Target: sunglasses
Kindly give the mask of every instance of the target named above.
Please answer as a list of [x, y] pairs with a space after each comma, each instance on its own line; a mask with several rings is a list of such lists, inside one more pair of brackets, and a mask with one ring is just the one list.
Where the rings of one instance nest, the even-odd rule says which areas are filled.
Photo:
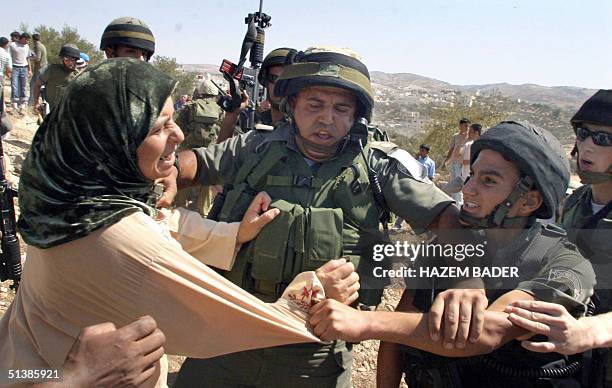
[[581, 141], [583, 141], [590, 137], [592, 138], [594, 144], [601, 146], [612, 146], [612, 134], [604, 131], [593, 131], [586, 128], [580, 127], [576, 127], [575, 131], [577, 138]]

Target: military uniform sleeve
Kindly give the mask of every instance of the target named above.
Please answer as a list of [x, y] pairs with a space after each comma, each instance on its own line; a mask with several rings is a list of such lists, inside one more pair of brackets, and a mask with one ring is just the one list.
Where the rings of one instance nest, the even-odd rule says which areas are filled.
[[567, 241], [552, 248], [547, 254], [548, 259], [546, 263], [534, 278], [519, 283], [516, 289], [525, 291], [533, 295], [539, 300], [563, 305], [572, 313], [581, 315], [586, 311], [586, 304], [592, 295], [595, 282], [595, 274], [589, 261], [582, 257], [575, 246]]
[[38, 77], [42, 84], [46, 84], [49, 81], [51, 69], [50, 71], [50, 65], [46, 65], [40, 72], [39, 77]]
[[249, 133], [233, 137], [219, 144], [193, 149], [197, 159], [197, 166], [196, 181], [202, 185], [210, 185], [225, 184], [233, 182], [240, 168], [246, 161], [249, 157], [254, 157], [254, 151], [256, 146], [261, 139], [261, 135], [255, 131], [250, 131]]
[[424, 230], [453, 200], [430, 182], [420, 181], [414, 178], [408, 170], [399, 161], [390, 158], [379, 151], [375, 151], [373, 166], [377, 174], [389, 210], [405, 220], [416, 230]]

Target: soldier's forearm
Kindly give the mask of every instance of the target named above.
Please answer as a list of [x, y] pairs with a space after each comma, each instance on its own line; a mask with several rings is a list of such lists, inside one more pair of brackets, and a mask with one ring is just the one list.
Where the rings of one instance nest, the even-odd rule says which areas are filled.
[[192, 186], [195, 184], [195, 180], [197, 172], [197, 159], [195, 153], [191, 150], [187, 150], [178, 153], [179, 162], [180, 168], [179, 174], [177, 177], [177, 185], [179, 189], [186, 187]]
[[476, 342], [467, 344], [463, 349], [456, 348], [448, 349], [443, 346], [442, 340], [432, 341], [429, 335], [426, 315], [422, 313], [378, 312], [362, 312], [366, 314], [371, 314], [369, 328], [361, 340], [373, 339], [405, 345], [439, 355], [449, 357], [466, 357], [483, 354], [487, 354], [513, 339], [523, 335], [525, 331], [513, 326], [507, 318], [507, 314], [495, 311], [485, 311], [485, 324], [483, 332]]
[[236, 123], [237, 123], [240, 111], [238, 108], [235, 112], [226, 112], [225, 116], [222, 122], [217, 141], [218, 144], [232, 137]]
[[455, 205], [451, 204], [442, 210], [438, 215], [427, 227], [427, 229], [434, 231], [438, 229], [461, 229], [462, 227], [459, 221], [459, 209]]

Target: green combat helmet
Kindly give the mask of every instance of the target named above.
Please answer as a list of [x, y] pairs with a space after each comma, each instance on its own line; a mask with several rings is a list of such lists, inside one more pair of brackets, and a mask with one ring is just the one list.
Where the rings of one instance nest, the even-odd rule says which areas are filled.
[[508, 212], [517, 200], [527, 192], [535, 188], [539, 191], [543, 199], [542, 205], [536, 210], [532, 216], [544, 219], [550, 218], [556, 214], [556, 210], [565, 195], [570, 175], [569, 163], [562, 147], [558, 140], [547, 131], [529, 124], [510, 121], [504, 121], [491, 128], [471, 145], [471, 164], [473, 164], [483, 149], [490, 149], [500, 153], [503, 157], [515, 163], [520, 171], [521, 176], [514, 189], [505, 200], [494, 209], [488, 216], [481, 218], [474, 217], [461, 210], [460, 220], [476, 228], [510, 227], [524, 220], [524, 217], [507, 217]]
[[136, 48], [144, 50], [147, 54], [148, 61], [155, 51], [155, 39], [152, 32], [146, 24], [142, 20], [131, 17], [121, 17], [112, 21], [105, 29], [102, 36], [100, 46], [100, 50], [104, 51], [108, 47], [112, 47], [118, 45], [122, 45]]
[[295, 133], [303, 146], [331, 156], [335, 154], [345, 147], [352, 138], [360, 142], [362, 148], [368, 137], [367, 122], [370, 118], [373, 108], [373, 96], [368, 69], [355, 52], [347, 48], [314, 47], [290, 56], [293, 58], [287, 58], [287, 63], [280, 77], [276, 82], [274, 91], [275, 95], [281, 97], [280, 110], [293, 119], [293, 114], [289, 102], [289, 98], [305, 88], [316, 86], [326, 86], [340, 88], [354, 93], [357, 100], [357, 105], [355, 115], [355, 122], [345, 139], [334, 145], [325, 146], [316, 144], [302, 137], [298, 128], [294, 126]]
[[[369, 73], [367, 68], [356, 53], [351, 50], [325, 47], [310, 48], [304, 52], [297, 53], [293, 59], [293, 63], [287, 65], [275, 86], [275, 94], [286, 99], [290, 96], [298, 93], [301, 89], [312, 86], [328, 86], [342, 88], [355, 93], [358, 101], [357, 117], [363, 117], [370, 120], [374, 102]], [[286, 102], [282, 104], [287, 109]]]
[[[600, 90], [586, 101], [572, 118], [571, 121], [575, 134], [582, 123], [592, 124], [606, 126], [612, 126], [612, 90]], [[580, 169], [580, 165], [578, 162], [577, 171], [582, 183], [587, 184], [594, 184], [607, 182], [612, 180], [612, 165], [609, 167], [607, 172], [598, 172], [584, 171]]]
[[287, 56], [292, 52], [296, 52], [296, 50], [289, 48], [284, 47], [272, 50], [265, 58], [262, 63], [260, 71], [258, 75], [258, 80], [261, 85], [265, 87], [267, 83], [269, 75], [268, 69], [273, 66], [282, 66], [285, 64]]

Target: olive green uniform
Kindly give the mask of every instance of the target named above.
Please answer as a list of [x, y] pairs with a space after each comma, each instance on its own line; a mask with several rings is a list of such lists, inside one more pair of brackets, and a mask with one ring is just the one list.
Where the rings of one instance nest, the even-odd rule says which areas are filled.
[[33, 51], [36, 57], [36, 60], [32, 62], [34, 63], [32, 71], [33, 72], [33, 76], [37, 76], [40, 71], [46, 67], [48, 62], [47, 57], [47, 50], [44, 44], [39, 41], [34, 43]]
[[[216, 97], [208, 97], [196, 99], [188, 104], [176, 114], [175, 121], [183, 131], [185, 135], [185, 139], [179, 148], [182, 150], [203, 147], [207, 147], [211, 144], [216, 143], [223, 118], [223, 112], [216, 102]], [[176, 206], [184, 206], [198, 212], [205, 217], [212, 204], [212, 195], [210, 186], [202, 186], [198, 187], [188, 188], [179, 191], [175, 200]]]
[[[567, 198], [561, 220], [562, 225], [568, 232], [568, 239], [576, 244], [582, 253], [592, 264], [597, 275], [597, 283], [593, 300], [596, 314], [602, 314], [612, 311], [612, 209], [602, 209], [600, 214], [594, 215], [591, 204], [592, 198], [592, 193], [590, 185], [584, 185], [573, 192], [571, 196]], [[606, 359], [605, 364], [606, 386], [612, 387], [612, 357], [610, 357], [609, 349], [593, 351], [599, 356]]]
[[[227, 278], [266, 301], [276, 300], [283, 288], [297, 273], [318, 268], [330, 259], [345, 257], [355, 263], [361, 275], [360, 302], [366, 305], [378, 305], [383, 287], [379, 284], [366, 284], [368, 268], [372, 263], [371, 244], [385, 240], [379, 230], [379, 217], [382, 210], [389, 210], [403, 217], [416, 229], [425, 228], [452, 200], [429, 182], [413, 178], [411, 163], [389, 157], [378, 144], [367, 145], [365, 151], [369, 165], [376, 173], [387, 209], [380, 207], [374, 199], [364, 159], [354, 143], [350, 143], [335, 157], [325, 162], [315, 163], [303, 157], [295, 142], [294, 129], [291, 124], [283, 124], [271, 132], [251, 131], [215, 146], [195, 150], [198, 162], [197, 180], [202, 184], [226, 184], [225, 203], [220, 212], [220, 220], [239, 220], [257, 191], [265, 190], [273, 199], [272, 205], [282, 211], [259, 235], [253, 242], [242, 247], [232, 271], [226, 274]], [[177, 386], [237, 386], [350, 387], [352, 353], [343, 341], [336, 341], [330, 344], [315, 344], [293, 345], [241, 353], [209, 360], [187, 360], [180, 372]]]
[[[526, 229], [509, 244], [491, 255], [484, 255], [482, 264], [487, 267], [514, 266], [518, 268], [518, 277], [492, 278], [484, 278], [488, 300], [491, 303], [511, 290], [522, 290], [534, 295], [538, 300], [562, 304], [575, 316], [585, 315], [586, 304], [590, 297], [595, 283], [595, 275], [590, 263], [581, 256], [576, 247], [567, 240], [565, 232], [555, 225], [543, 226], [536, 222], [531, 227]], [[488, 355], [464, 358], [448, 358], [407, 347], [402, 348], [402, 354], [407, 383], [411, 386], [428, 387], [548, 387], [557, 386], [561, 381], [536, 381], [532, 378], [520, 377], [520, 370], [540, 368], [559, 361], [563, 357], [555, 353], [543, 354], [530, 352], [521, 347], [520, 341], [513, 340]], [[423, 311], [428, 311], [431, 306], [433, 295], [442, 290], [434, 286], [431, 279], [420, 278], [420, 283], [414, 293], [413, 305]], [[424, 265], [431, 262], [429, 257]]]
[[60, 99], [64, 93], [65, 89], [70, 81], [74, 79], [78, 74], [78, 70], [72, 70], [68, 69], [62, 64], [49, 64], [40, 73], [39, 78], [42, 84], [45, 85], [45, 97], [51, 108], [52, 109], [58, 105]]

